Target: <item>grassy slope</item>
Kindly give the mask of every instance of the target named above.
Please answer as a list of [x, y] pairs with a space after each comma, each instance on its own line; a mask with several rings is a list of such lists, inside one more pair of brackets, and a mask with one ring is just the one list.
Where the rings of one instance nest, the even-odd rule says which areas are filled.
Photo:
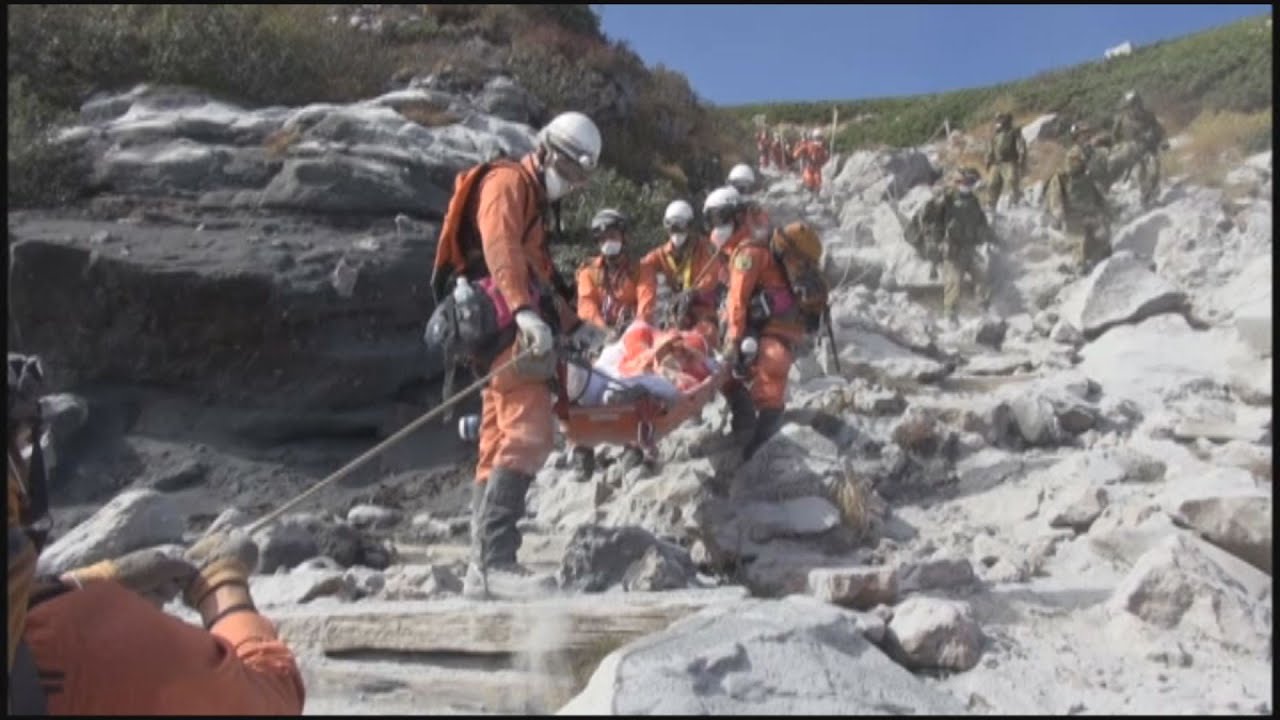
[[1118, 100], [1128, 89], [1136, 89], [1172, 130], [1181, 129], [1202, 113], [1217, 111], [1253, 113], [1269, 109], [1272, 103], [1272, 37], [1269, 13], [1218, 28], [1136, 49], [1131, 56], [1111, 61], [1101, 60], [1042, 74], [1022, 81], [981, 88], [910, 97], [873, 99], [843, 102], [756, 104], [721, 109], [740, 122], [747, 123], [758, 113], [766, 114], [768, 121], [822, 126], [830, 123], [832, 106], [839, 108], [842, 126], [836, 141], [844, 149], [870, 145], [908, 146], [926, 142], [948, 119], [954, 127], [970, 127], [987, 123], [996, 110], [1006, 110], [1018, 114], [1057, 112], [1098, 124], [1114, 111]]

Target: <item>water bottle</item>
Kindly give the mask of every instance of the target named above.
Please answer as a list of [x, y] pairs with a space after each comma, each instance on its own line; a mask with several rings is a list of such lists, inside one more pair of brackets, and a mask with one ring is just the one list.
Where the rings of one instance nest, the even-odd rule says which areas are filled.
[[466, 442], [473, 442], [477, 441], [479, 437], [480, 421], [480, 416], [475, 414], [470, 414], [460, 418], [458, 426], [460, 438]]

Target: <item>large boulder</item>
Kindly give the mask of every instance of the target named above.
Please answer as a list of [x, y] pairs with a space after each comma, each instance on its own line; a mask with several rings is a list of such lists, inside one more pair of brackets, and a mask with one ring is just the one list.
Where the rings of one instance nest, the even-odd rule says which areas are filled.
[[1135, 618], [1148, 626], [1166, 631], [1176, 629], [1214, 640], [1232, 649], [1256, 655], [1267, 653], [1272, 631], [1272, 618], [1270, 577], [1241, 560], [1182, 532], [1167, 539], [1141, 557], [1129, 575], [1115, 591], [1106, 605], [1115, 617]]
[[103, 560], [116, 558], [135, 550], [165, 544], [181, 543], [186, 529], [186, 518], [179, 505], [171, 496], [148, 490], [129, 490], [118, 495], [85, 521], [60, 538], [55, 539], [42, 553], [39, 559], [38, 568], [40, 573], [57, 574]]
[[1186, 299], [1183, 293], [1152, 272], [1131, 254], [1120, 252], [1101, 262], [1080, 285], [1075, 288], [1075, 294], [1063, 306], [1062, 317], [1082, 332], [1090, 340], [1116, 325], [1139, 322], [1154, 315], [1176, 311], [1184, 306]]
[[1047, 114], [1040, 116], [1023, 126], [1021, 130], [1024, 140], [1029, 144], [1046, 140], [1055, 139], [1061, 135], [1063, 131], [1061, 118], [1056, 114]]
[[861, 151], [853, 153], [844, 163], [840, 171], [831, 184], [833, 196], [856, 197], [871, 203], [901, 198], [908, 190], [917, 185], [928, 184], [936, 179], [938, 172], [924, 154], [912, 148], [886, 151]]
[[660, 540], [644, 529], [636, 527], [607, 528], [593, 525], [583, 525], [575, 531], [565, 550], [557, 580], [560, 586], [582, 592], [601, 592], [619, 584], [630, 590], [673, 590], [687, 587], [696, 574], [688, 552], [676, 545]]
[[510, 78], [505, 76], [497, 76], [487, 82], [477, 100], [477, 105], [487, 112], [503, 119], [529, 125], [538, 125], [546, 111], [544, 106], [530, 93]]
[[1268, 574], [1272, 574], [1273, 524], [1271, 495], [1258, 493], [1232, 496], [1188, 499], [1181, 503], [1176, 512], [1176, 521], [1193, 529], [1211, 543], [1242, 559]]
[[970, 669], [976, 665], [981, 654], [982, 634], [975, 621], [971, 609], [966, 603], [929, 597], [918, 596], [910, 598], [893, 608], [893, 616], [888, 625], [886, 639], [890, 654], [899, 659], [912, 669], [939, 669], [961, 671]]
[[[296, 217], [262, 224], [275, 230], [269, 243], [252, 222], [196, 232], [180, 225], [107, 223], [25, 216], [9, 225], [16, 241], [11, 247], [10, 293], [11, 321], [27, 346], [60, 370], [64, 385], [121, 380], [164, 387], [210, 400], [250, 406], [329, 411], [375, 405], [395, 398], [405, 385], [436, 376], [442, 365], [422, 351], [422, 328], [433, 304], [421, 268], [429, 266], [433, 249], [423, 238], [391, 232], [357, 236]], [[332, 268], [342, 257], [359, 266], [351, 299], [341, 298], [329, 282]], [[120, 241], [105, 247], [95, 246], [89, 238], [106, 226]]]
[[964, 707], [947, 695], [928, 686], [891, 661], [865, 638], [857, 615], [810, 598], [796, 597], [777, 601], [751, 600], [709, 608], [670, 626], [667, 630], [632, 642], [606, 657], [582, 692], [561, 710], [561, 714], [754, 714], [771, 715], [812, 714], [961, 713]]
[[867, 567], [838, 567], [812, 569], [809, 574], [809, 591], [818, 599], [834, 604], [860, 610], [869, 610], [879, 605], [893, 604], [898, 599], [898, 576], [895, 568], [887, 566], [871, 566]]

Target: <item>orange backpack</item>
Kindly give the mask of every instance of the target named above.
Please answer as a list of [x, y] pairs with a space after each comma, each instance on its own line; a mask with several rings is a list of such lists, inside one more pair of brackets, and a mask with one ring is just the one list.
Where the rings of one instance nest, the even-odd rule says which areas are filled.
[[[473, 280], [485, 277], [489, 274], [484, 260], [482, 247], [474, 225], [476, 189], [481, 179], [493, 168], [502, 165], [515, 167], [532, 182], [537, 183], [523, 166], [509, 159], [501, 159], [479, 164], [458, 174], [455, 180], [454, 191], [446, 210], [437, 245], [431, 281], [434, 299], [439, 302], [448, 288], [449, 282], [455, 277], [465, 275]], [[537, 222], [541, 220], [541, 213], [534, 213], [522, 236], [527, 236]]]

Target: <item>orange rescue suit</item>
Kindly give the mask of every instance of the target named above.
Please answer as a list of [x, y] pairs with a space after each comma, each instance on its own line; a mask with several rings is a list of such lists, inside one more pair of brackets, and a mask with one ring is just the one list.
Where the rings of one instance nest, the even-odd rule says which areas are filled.
[[651, 325], [659, 321], [655, 316], [659, 282], [663, 282], [675, 293], [691, 291], [690, 313], [695, 326], [714, 346], [718, 296], [717, 290], [721, 273], [717, 265], [723, 265], [722, 256], [717, 256], [710, 242], [704, 238], [691, 235], [686, 240], [685, 252], [682, 258], [677, 257], [675, 248], [669, 241], [649, 252], [641, 261], [637, 316]]
[[578, 299], [577, 308], [579, 319], [612, 330], [624, 319], [636, 317], [639, 273], [625, 257], [619, 258], [617, 265], [612, 268], [606, 266], [603, 255], [590, 260], [581, 267], [577, 274]]
[[785, 314], [772, 317], [759, 328], [751, 328], [748, 324], [749, 305], [759, 292], [789, 295], [791, 291], [782, 268], [765, 243], [749, 242], [738, 247], [730, 262], [730, 279], [724, 314], [727, 342], [738, 343], [746, 336], [758, 334], [759, 349], [756, 360], [752, 363], [749, 377], [751, 397], [758, 410], [783, 408], [785, 401], [786, 380], [793, 361], [792, 345], [804, 337], [803, 324]]
[[304, 687], [292, 653], [278, 638], [272, 623], [255, 612], [238, 612], [221, 619], [208, 632], [167, 614], [116, 582], [93, 582], [40, 603], [29, 611], [24, 635], [42, 679], [50, 715], [299, 715], [303, 711]]
[[[546, 234], [543, 222], [535, 222], [534, 214], [541, 214], [546, 201], [545, 192], [538, 181], [535, 156], [531, 154], [520, 160], [524, 171], [510, 166], [496, 167], [484, 176], [477, 189], [476, 223], [486, 265], [513, 314], [521, 308], [539, 309], [536, 299], [530, 295], [530, 273], [534, 273], [541, 287], [550, 292], [553, 265], [546, 247]], [[509, 367], [494, 377], [482, 392], [482, 409], [476, 482], [483, 485], [493, 467], [501, 467], [531, 475], [536, 474], [554, 448], [553, 397], [545, 380], [522, 377], [516, 367]], [[498, 355], [491, 367], [507, 363], [516, 353], [516, 342]], [[565, 305], [559, 304], [561, 329], [569, 327], [574, 320]], [[532, 229], [526, 237], [522, 235], [532, 222]], [[543, 317], [551, 324], [556, 319]]]
[[828, 159], [828, 155], [825, 145], [818, 141], [811, 140], [801, 144], [794, 156], [803, 163], [803, 177], [802, 182], [805, 187], [816, 192], [821, 188], [821, 169]]

